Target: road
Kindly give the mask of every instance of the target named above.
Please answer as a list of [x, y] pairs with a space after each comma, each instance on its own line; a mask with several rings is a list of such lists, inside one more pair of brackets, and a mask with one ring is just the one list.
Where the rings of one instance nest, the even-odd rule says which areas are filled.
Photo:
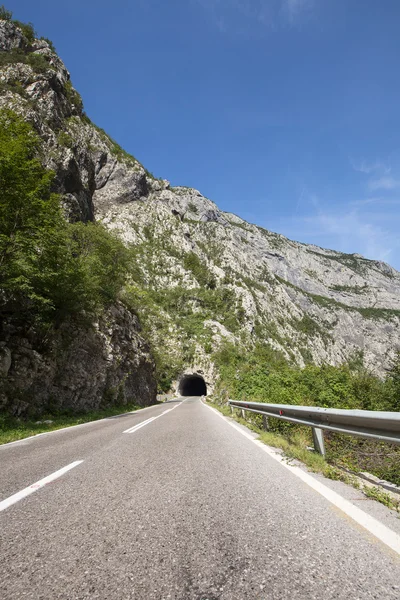
[[[400, 599], [400, 555], [374, 536], [251, 440], [250, 436], [196, 398], [189, 398], [0, 447], [0, 553], [0, 595], [2, 600], [37, 599], [241, 600], [272, 599]], [[367, 500], [360, 508], [379, 512], [379, 517], [395, 531], [399, 521], [389, 510]], [[68, 466], [69, 470], [42, 486], [41, 480]]]

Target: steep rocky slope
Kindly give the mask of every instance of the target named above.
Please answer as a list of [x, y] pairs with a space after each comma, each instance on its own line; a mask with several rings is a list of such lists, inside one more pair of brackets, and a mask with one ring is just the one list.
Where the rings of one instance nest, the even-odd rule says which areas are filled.
[[[215, 343], [224, 336], [230, 339], [265, 340], [301, 365], [309, 359], [319, 364], [325, 361], [334, 364], [342, 362], [358, 351], [363, 351], [366, 365], [380, 372], [391, 353], [399, 344], [400, 275], [389, 266], [378, 261], [370, 261], [356, 255], [347, 255], [292, 241], [246, 222], [234, 215], [221, 212], [213, 203], [194, 190], [176, 188], [154, 192], [138, 202], [122, 205], [97, 202], [97, 191], [94, 195], [97, 216], [109, 227], [117, 229], [127, 243], [139, 244], [143, 271], [149, 284], [161, 289], [183, 287], [193, 291], [187, 293], [187, 304], [205, 316], [207, 311], [202, 310], [202, 299], [196, 297], [196, 290], [205, 283], [211, 296], [214, 289], [226, 292], [226, 310], [222, 308], [203, 323]], [[190, 261], [191, 253], [199, 257], [201, 267]]]
[[[117, 302], [92, 321], [68, 319], [60, 325], [49, 329], [45, 334], [7, 311], [1, 311], [0, 330], [0, 409], [5, 408], [14, 415], [34, 415], [44, 411], [86, 411], [112, 404], [136, 403], [144, 406], [153, 403], [156, 398], [155, 366], [147, 341], [143, 338], [138, 318], [121, 303]], [[55, 171], [54, 189], [61, 194], [67, 217], [71, 220], [93, 221], [92, 195], [96, 187], [95, 178], [100, 168], [90, 151], [85, 137], [81, 147], [67, 135], [66, 130], [83, 132], [85, 127], [80, 97], [71, 86], [67, 70], [45, 40], [35, 40], [31, 26], [18, 27], [14, 22], [0, 20], [0, 107], [11, 109], [22, 116], [33, 125], [43, 140], [41, 159], [45, 166]], [[100, 151], [97, 155], [100, 164], [103, 155]], [[99, 139], [99, 146], [105, 146]]]
[[153, 361], [147, 344], [140, 334], [140, 327], [137, 319], [122, 304], [113, 306], [91, 327], [83, 327], [67, 321], [44, 342], [24, 328], [18, 328], [6, 322], [2, 324], [0, 350], [0, 409], [5, 408], [14, 415], [35, 415], [44, 412], [54, 413], [60, 411], [84, 412], [114, 404], [123, 405], [130, 401], [143, 406], [155, 402], [156, 390]]
[[204, 373], [210, 383], [216, 376], [212, 353], [226, 339], [247, 348], [257, 341], [267, 342], [299, 365], [309, 362], [339, 364], [355, 354], [362, 355], [365, 365], [378, 374], [383, 372], [399, 343], [400, 303], [400, 273], [384, 263], [296, 242], [246, 222], [235, 215], [220, 211], [214, 203], [192, 188], [170, 186], [168, 181], [155, 179], [142, 165], [90, 121], [83, 111], [81, 98], [71, 84], [69, 73], [47, 41], [30, 39], [12, 22], [0, 20], [0, 107], [11, 108], [33, 124], [43, 140], [45, 165], [56, 172], [55, 189], [61, 196], [69, 220], [100, 220], [110, 229], [117, 231], [127, 245], [132, 245], [136, 254], [136, 265], [123, 302], [140, 317], [163, 371], [164, 387], [182, 372], [196, 370]]

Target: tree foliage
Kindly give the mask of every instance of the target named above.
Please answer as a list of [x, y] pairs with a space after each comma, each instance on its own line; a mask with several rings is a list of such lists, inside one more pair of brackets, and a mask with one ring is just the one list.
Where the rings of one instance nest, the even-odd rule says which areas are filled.
[[400, 350], [398, 350], [395, 358], [388, 373], [388, 380], [391, 385], [392, 389], [393, 403], [393, 410], [400, 411]]
[[[400, 385], [400, 353], [398, 353], [387, 378], [383, 380], [371, 374], [356, 360], [340, 366], [322, 365], [308, 365], [303, 369], [288, 364], [281, 355], [266, 345], [260, 345], [245, 353], [233, 344], [227, 343], [213, 356], [221, 374], [219, 385], [220, 396], [243, 400], [333, 408], [395, 411], [399, 411]], [[329, 461], [355, 471], [368, 471], [379, 477], [400, 485], [399, 448], [386, 443], [325, 431], [325, 439]], [[269, 428], [272, 432], [278, 432], [293, 440], [300, 438], [307, 440], [307, 445], [311, 445], [311, 429], [274, 418], [268, 418]], [[253, 422], [262, 427], [262, 416], [252, 415]]]
[[186, 270], [190, 270], [200, 286], [211, 289], [215, 289], [216, 285], [215, 277], [213, 275], [208, 269], [205, 263], [203, 263], [197, 255], [193, 252], [189, 252], [184, 255], [183, 261], [183, 265]]
[[226, 343], [214, 357], [221, 374], [221, 386], [226, 390], [231, 398], [246, 399], [263, 402], [316, 406], [331, 408], [397, 411], [399, 407], [398, 401], [400, 389], [400, 358], [394, 365], [386, 380], [382, 380], [372, 374], [361, 365], [356, 367], [351, 363], [338, 366], [309, 364], [303, 369], [289, 364], [282, 356], [267, 345], [259, 344], [254, 349], [244, 353], [232, 344]]
[[7, 10], [3, 4], [0, 8], [0, 20], [5, 20], [9, 21], [11, 20], [13, 15], [12, 11]]
[[33, 43], [37, 36], [36, 32], [32, 23], [24, 23], [20, 21], [16, 20], [12, 20], [14, 24], [21, 29], [23, 34], [30, 44], [34, 44]]
[[15, 25], [21, 29], [24, 35], [30, 44], [32, 44], [36, 37], [36, 33], [34, 27], [32, 23], [25, 23], [18, 20], [13, 19], [13, 15], [12, 11], [8, 10], [4, 5], [0, 5], [0, 20], [12, 21]]
[[12, 315], [28, 322], [35, 321], [50, 323], [59, 323], [68, 316], [91, 316], [116, 299], [125, 282], [131, 257], [129, 252], [119, 240], [97, 224], [70, 224], [65, 221], [61, 211], [59, 197], [52, 192], [53, 173], [44, 169], [38, 157], [40, 150], [40, 141], [32, 127], [13, 112], [6, 110], [0, 112], [0, 187], [1, 191], [0, 214], [0, 314]]

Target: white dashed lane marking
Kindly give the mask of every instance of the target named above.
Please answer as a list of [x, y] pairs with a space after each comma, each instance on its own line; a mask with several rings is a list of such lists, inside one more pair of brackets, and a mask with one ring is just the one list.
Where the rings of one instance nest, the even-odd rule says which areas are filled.
[[84, 461], [80, 460], [72, 463], [49, 475], [17, 493], [4, 500], [0, 502], [0, 512], [8, 508], [19, 501], [33, 493], [37, 491], [46, 485], [52, 482], [83, 462]]
[[157, 419], [177, 408], [181, 404], [178, 404], [172, 408], [165, 411], [159, 415], [148, 419], [126, 430], [122, 433], [129, 433], [127, 434], [133, 433]]

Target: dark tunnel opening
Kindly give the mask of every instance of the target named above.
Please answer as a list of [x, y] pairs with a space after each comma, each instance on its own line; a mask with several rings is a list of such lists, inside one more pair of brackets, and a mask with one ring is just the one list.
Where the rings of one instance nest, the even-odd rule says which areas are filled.
[[202, 376], [196, 375], [184, 375], [179, 384], [179, 392], [181, 396], [207, 396], [207, 386]]

